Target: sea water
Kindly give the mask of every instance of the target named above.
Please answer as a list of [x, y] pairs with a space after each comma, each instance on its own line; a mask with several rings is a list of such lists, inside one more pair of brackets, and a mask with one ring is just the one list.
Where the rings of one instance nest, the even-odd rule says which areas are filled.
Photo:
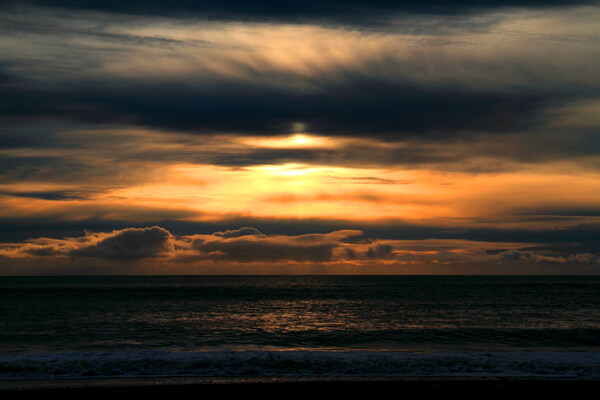
[[140, 277], [0, 277], [0, 379], [57, 378], [95, 376], [300, 376], [329, 375], [334, 376], [493, 375], [600, 376], [600, 277], [509, 276], [246, 276], [148, 276]]

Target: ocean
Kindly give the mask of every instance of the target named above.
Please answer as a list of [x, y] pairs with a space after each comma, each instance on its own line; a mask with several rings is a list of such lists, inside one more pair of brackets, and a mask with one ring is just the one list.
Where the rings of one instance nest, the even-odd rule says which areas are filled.
[[216, 276], [146, 276], [140, 277], [0, 277], [0, 379], [42, 379], [96, 377], [191, 376], [557, 376], [600, 377], [600, 277], [516, 276]]

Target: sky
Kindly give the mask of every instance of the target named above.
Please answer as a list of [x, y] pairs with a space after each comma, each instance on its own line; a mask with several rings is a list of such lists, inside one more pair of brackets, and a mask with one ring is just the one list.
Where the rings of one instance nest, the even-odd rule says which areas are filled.
[[175, 274], [600, 274], [600, 3], [596, 1], [355, 1], [103, 1], [0, 1], [0, 275]]

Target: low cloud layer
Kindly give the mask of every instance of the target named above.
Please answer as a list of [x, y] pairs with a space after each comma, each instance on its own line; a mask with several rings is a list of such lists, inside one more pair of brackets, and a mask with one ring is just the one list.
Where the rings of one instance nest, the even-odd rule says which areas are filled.
[[173, 251], [173, 238], [169, 231], [156, 226], [149, 228], [130, 228], [108, 233], [89, 233], [80, 238], [51, 239], [47, 238], [33, 239], [22, 245], [6, 245], [1, 251], [5, 256], [12, 257], [44, 256], [67, 257], [92, 257], [96, 258], [130, 260], [161, 256]]
[[445, 239], [396, 240], [368, 238], [359, 230], [341, 230], [324, 234], [284, 235], [265, 235], [255, 228], [248, 227], [206, 235], [175, 236], [165, 229], [156, 226], [147, 228], [129, 228], [106, 233], [88, 233], [84, 236], [61, 239], [37, 238], [21, 243], [5, 243], [0, 246], [0, 256], [6, 261], [10, 260], [14, 272], [15, 266], [22, 265], [21, 273], [27, 273], [27, 266], [33, 260], [52, 258], [67, 264], [76, 264], [83, 259], [114, 262], [109, 272], [119, 273], [124, 265], [137, 264], [143, 266], [150, 260], [163, 265], [162, 269], [142, 269], [137, 272], [167, 273], [178, 268], [197, 267], [200, 273], [206, 265], [241, 265], [243, 273], [253, 274], [261, 271], [266, 265], [273, 271], [291, 265], [328, 265], [337, 267], [339, 272], [343, 272], [344, 267], [362, 268], [362, 273], [369, 273], [374, 267], [387, 266], [397, 273], [404, 273], [407, 267], [421, 267], [424, 274], [433, 266], [441, 267], [451, 274], [455, 268], [465, 265], [481, 264], [483, 274], [489, 267], [520, 266], [522, 273], [526, 273], [536, 265], [564, 266], [565, 270], [584, 267], [594, 270], [600, 269], [600, 255], [589, 253], [562, 253], [544, 249], [540, 244], [485, 242]]
[[139, 229], [132, 228], [115, 232], [107, 236], [92, 244], [84, 246], [70, 252], [69, 255], [73, 256], [107, 258], [131, 259], [155, 257], [173, 250], [173, 245], [170, 240], [172, 236], [169, 231], [158, 227], [151, 227], [153, 228]]

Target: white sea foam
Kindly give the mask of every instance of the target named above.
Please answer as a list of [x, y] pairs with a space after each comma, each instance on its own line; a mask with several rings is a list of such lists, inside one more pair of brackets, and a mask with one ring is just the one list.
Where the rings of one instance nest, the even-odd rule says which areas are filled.
[[515, 376], [600, 377], [600, 352], [529, 352], [525, 351], [505, 352], [449, 352], [427, 353], [362, 351], [208, 351], [182, 352], [153, 351], [128, 351], [124, 352], [91, 352], [0, 355], [0, 379], [72, 378], [87, 377], [189, 376], [402, 376]]

